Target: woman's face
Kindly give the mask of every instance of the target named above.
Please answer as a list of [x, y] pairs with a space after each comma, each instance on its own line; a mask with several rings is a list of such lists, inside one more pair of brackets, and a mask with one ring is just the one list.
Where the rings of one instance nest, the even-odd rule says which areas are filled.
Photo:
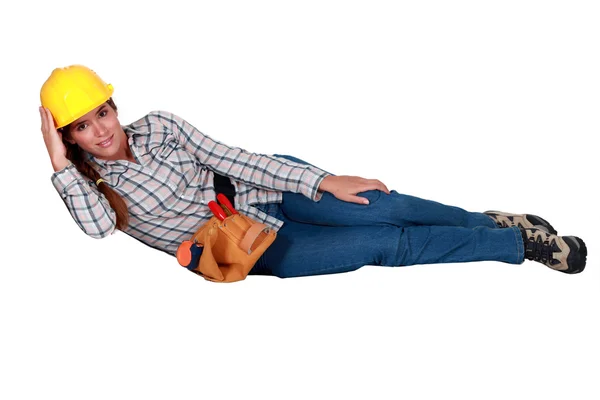
[[105, 103], [70, 124], [69, 130], [69, 134], [65, 136], [65, 140], [72, 144], [76, 144], [83, 150], [98, 158], [109, 160], [116, 160], [126, 158], [125, 146], [127, 146], [127, 137], [121, 126], [117, 117], [118, 113], [106, 103]]

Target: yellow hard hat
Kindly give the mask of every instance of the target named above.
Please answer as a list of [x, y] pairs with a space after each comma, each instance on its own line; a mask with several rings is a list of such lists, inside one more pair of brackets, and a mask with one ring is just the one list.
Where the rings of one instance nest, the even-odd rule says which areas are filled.
[[72, 65], [67, 67], [54, 69], [50, 76], [42, 86], [40, 93], [40, 98], [42, 105], [50, 110], [55, 120], [56, 128], [61, 128], [71, 123], [91, 111], [105, 102], [112, 96], [114, 90], [112, 84], [106, 84], [93, 70], [81, 65]]

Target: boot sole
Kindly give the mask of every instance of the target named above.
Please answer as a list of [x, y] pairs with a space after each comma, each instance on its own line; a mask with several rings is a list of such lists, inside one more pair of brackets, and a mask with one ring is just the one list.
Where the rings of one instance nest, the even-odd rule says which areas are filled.
[[567, 258], [568, 269], [559, 271], [569, 274], [574, 274], [582, 272], [585, 268], [587, 255], [587, 248], [583, 240], [575, 236], [567, 236], [562, 238], [568, 245], [570, 249], [570, 252]]

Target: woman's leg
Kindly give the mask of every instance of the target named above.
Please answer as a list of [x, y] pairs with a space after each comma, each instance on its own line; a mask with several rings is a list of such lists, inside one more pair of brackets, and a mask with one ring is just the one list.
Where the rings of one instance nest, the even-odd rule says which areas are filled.
[[521, 234], [518, 228], [499, 229], [484, 227], [469, 228], [446, 226], [415, 226], [403, 228], [391, 225], [334, 227], [301, 223], [288, 219], [278, 210], [279, 204], [259, 205], [264, 211], [284, 221], [284, 225], [278, 232], [277, 238], [261, 257], [250, 274], [274, 275], [282, 278], [346, 272], [355, 270], [365, 265], [394, 266], [402, 266], [418, 264], [447, 263], [479, 261], [498, 261], [520, 265], [524, 259], [524, 248]]
[[[311, 224], [337, 226], [393, 225], [402, 227], [426, 225], [431, 226], [456, 226], [470, 228], [481, 226], [492, 228], [498, 227], [492, 218], [482, 213], [467, 211], [458, 207], [445, 205], [437, 202], [399, 193], [392, 189], [389, 195], [378, 190], [373, 190], [357, 194], [370, 200], [368, 205], [364, 205], [346, 202], [338, 199], [330, 193], [325, 192], [319, 202], [315, 202], [298, 193], [283, 192], [283, 199], [282, 210], [291, 220]], [[308, 164], [297, 158], [291, 156], [275, 155], [295, 162]]]
[[373, 190], [358, 194], [370, 200], [368, 205], [357, 204], [343, 201], [326, 192], [319, 202], [315, 202], [300, 194], [289, 192], [283, 192], [282, 211], [292, 220], [305, 223], [335, 226], [393, 225], [401, 227], [416, 226], [456, 226], [470, 228], [481, 226], [492, 228], [497, 228], [496, 223], [487, 215], [480, 213], [469, 212], [457, 207], [444, 205], [433, 201], [421, 199], [413, 196], [400, 194], [393, 189], [389, 195], [378, 190]]

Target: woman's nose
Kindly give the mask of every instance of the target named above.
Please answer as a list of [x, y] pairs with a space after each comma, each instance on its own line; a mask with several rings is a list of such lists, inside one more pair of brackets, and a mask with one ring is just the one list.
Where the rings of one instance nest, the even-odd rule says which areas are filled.
[[96, 122], [94, 125], [96, 136], [98, 136], [102, 137], [106, 135], [108, 131], [108, 128], [104, 125], [102, 123]]

